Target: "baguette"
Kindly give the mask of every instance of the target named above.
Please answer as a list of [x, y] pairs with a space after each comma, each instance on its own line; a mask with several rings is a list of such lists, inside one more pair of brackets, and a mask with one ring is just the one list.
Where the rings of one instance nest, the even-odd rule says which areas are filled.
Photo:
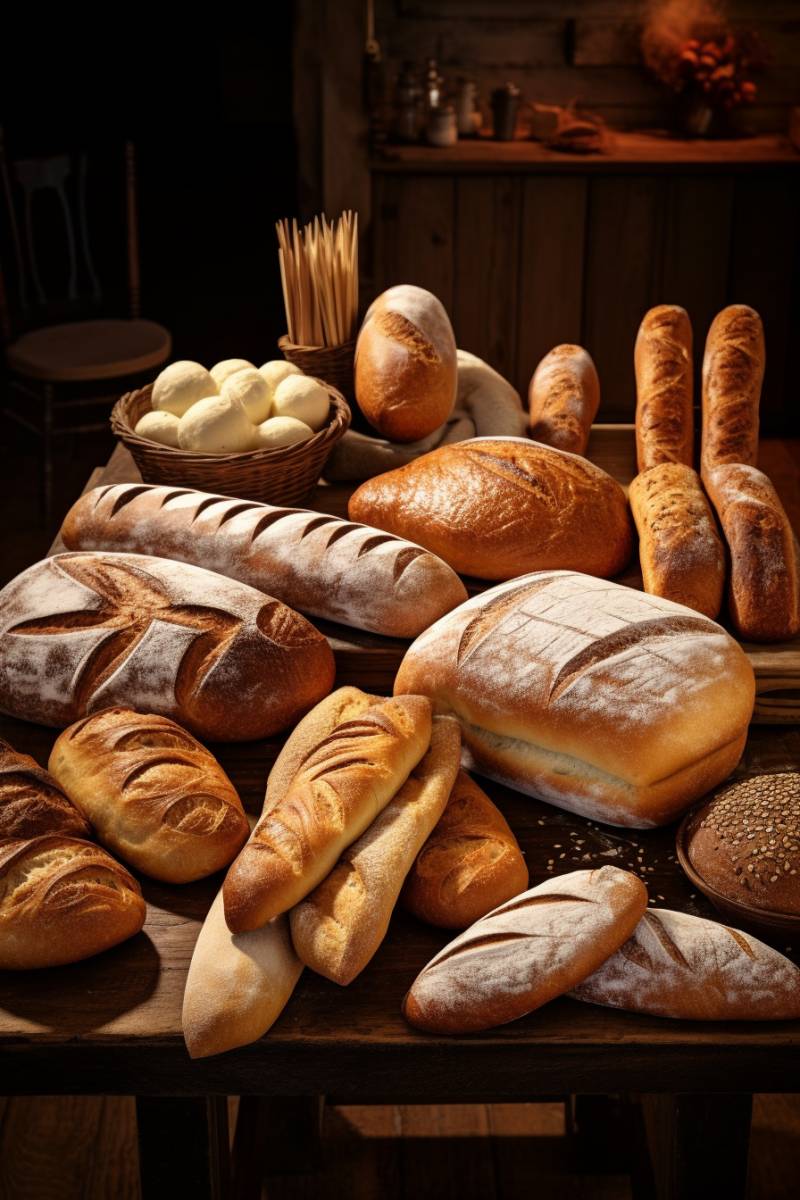
[[714, 518], [699, 477], [692, 467], [680, 462], [665, 461], [637, 475], [629, 488], [629, 501], [639, 536], [639, 553], [645, 591], [686, 606], [713, 619], [719, 615], [725, 583], [725, 553]]
[[182, 1015], [184, 1037], [190, 1057], [194, 1059], [215, 1055], [255, 1041], [269, 1030], [285, 1007], [302, 972], [302, 966], [291, 945], [287, 917], [281, 916], [257, 930], [233, 936], [225, 922], [223, 896], [220, 889], [207, 915], [193, 952], [185, 987]]
[[590, 354], [580, 346], [567, 344], [557, 346], [544, 357], [538, 365], [530, 382], [529, 393], [530, 436], [536, 441], [558, 449], [578, 455], [585, 455], [591, 428], [600, 404], [600, 387], [597, 372]]
[[411, 1024], [430, 1033], [461, 1034], [492, 1028], [519, 1018], [569, 990], [593, 972], [631, 936], [647, 905], [646, 886], [633, 874], [608, 865], [593, 871], [578, 871], [550, 879], [500, 906], [445, 946], [418, 975], [404, 1001], [403, 1012]]
[[643, 916], [631, 938], [586, 979], [572, 989], [571, 995], [579, 1000], [639, 1013], [688, 1020], [771, 1020], [800, 1018], [800, 969], [782, 955], [750, 935], [718, 923], [680, 912], [650, 908]]
[[284, 797], [259, 820], [251, 839], [229, 870], [224, 885], [225, 915], [230, 929], [236, 934], [256, 928], [297, 904], [329, 874], [345, 849], [360, 836], [399, 789], [427, 749], [431, 735], [431, 710], [429, 700], [420, 696], [407, 696], [374, 704], [361, 715], [338, 726], [304, 760]]
[[643, 472], [664, 463], [681, 464], [692, 467], [694, 457], [692, 327], [685, 309], [675, 305], [661, 305], [649, 310], [641, 322], [637, 336], [634, 355], [637, 397], [635, 424], [638, 471]]
[[734, 629], [741, 638], [756, 641], [778, 641], [795, 637], [800, 630], [800, 548], [784, 508], [769, 478], [754, 467], [732, 462], [709, 471], [705, 481], [709, 496], [716, 510], [730, 553], [730, 576], [728, 594], [728, 609]]
[[29, 756], [16, 752], [10, 744], [0, 738], [0, 839], [27, 839], [47, 833], [82, 839], [92, 838], [91, 825], [60, 788], [55, 779]]
[[317, 617], [389, 636], [412, 637], [467, 597], [462, 583], [447, 565], [419, 546], [372, 528], [302, 509], [280, 508], [187, 489], [120, 483], [92, 490], [78, 500], [64, 519], [60, 536], [69, 549], [97, 549], [152, 554], [205, 567], [276, 597], [290, 607]]
[[301, 961], [318, 973], [342, 985], [347, 985], [363, 970], [384, 940], [401, 887], [416, 855], [443, 812], [459, 766], [461, 738], [459, 724], [448, 716], [434, 718], [430, 747], [396, 794], [364, 834], [347, 849], [331, 872], [290, 914], [292, 941]]
[[762, 322], [757, 312], [745, 305], [731, 305], [720, 312], [713, 321], [707, 337], [703, 364], [701, 473], [705, 482], [708, 472], [723, 464], [742, 463], [757, 466], [760, 397], [765, 365], [765, 348]]
[[526, 889], [529, 883], [528, 869], [518, 843], [502, 814], [485, 793], [465, 771], [459, 771], [443, 814], [415, 861], [406, 879], [401, 899], [405, 908], [423, 921], [444, 928], [465, 929], [487, 913]]

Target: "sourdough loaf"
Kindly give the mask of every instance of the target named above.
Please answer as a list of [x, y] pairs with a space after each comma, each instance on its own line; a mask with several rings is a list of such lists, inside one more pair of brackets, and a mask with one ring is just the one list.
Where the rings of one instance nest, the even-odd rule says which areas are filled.
[[573, 454], [584, 455], [588, 444], [590, 430], [600, 404], [600, 387], [596, 369], [590, 355], [581, 346], [565, 344], [554, 347], [539, 363], [530, 382], [529, 395], [530, 436], [536, 441]]
[[637, 397], [635, 424], [638, 471], [644, 472], [660, 464], [672, 463], [693, 466], [694, 453], [692, 330], [688, 315], [684, 309], [675, 305], [660, 305], [649, 310], [641, 322], [637, 336], [634, 355]]
[[15, 751], [9, 743], [0, 738], [0, 839], [26, 839], [48, 833], [83, 839], [93, 837], [89, 823], [58, 785], [55, 779], [29, 756]]

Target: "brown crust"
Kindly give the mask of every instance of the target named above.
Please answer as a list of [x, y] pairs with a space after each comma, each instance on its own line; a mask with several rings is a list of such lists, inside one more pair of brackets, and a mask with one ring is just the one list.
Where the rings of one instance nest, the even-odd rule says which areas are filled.
[[59, 787], [50, 774], [36, 763], [32, 757], [15, 751], [10, 744], [0, 738], [0, 839], [26, 839], [45, 834], [60, 834], [64, 836], [87, 839], [93, 836], [90, 824]]
[[649, 310], [641, 322], [637, 336], [634, 355], [637, 395], [636, 416], [635, 421], [638, 471], [643, 472], [662, 463], [681, 463], [691, 467], [693, 463], [693, 382], [692, 327], [685, 309], [675, 305], [660, 305]]
[[757, 465], [760, 396], [765, 366], [765, 348], [763, 328], [759, 313], [745, 305], [731, 305], [720, 312], [713, 321], [707, 337], [703, 365], [701, 473], [705, 482], [707, 474], [719, 465], [727, 463], [743, 463], [753, 466]]
[[713, 619], [719, 614], [725, 583], [725, 553], [713, 515], [698, 475], [691, 467], [679, 462], [664, 462], [638, 475], [629, 488], [629, 501], [639, 536], [639, 553], [645, 590], [698, 611]]
[[449, 563], [456, 571], [490, 580], [510, 579], [530, 571], [572, 567], [600, 577], [612, 577], [626, 566], [632, 551], [632, 527], [624, 491], [616, 481], [584, 458], [520, 438], [481, 438], [439, 448], [404, 467], [363, 483], [350, 498], [349, 513], [354, 520], [368, 519], [382, 529], [415, 539]]
[[585, 349], [576, 345], [564, 344], [555, 347], [540, 361], [531, 379], [528, 392], [530, 437], [538, 442], [573, 454], [584, 455], [588, 444], [590, 430], [600, 405], [600, 387], [598, 375], [592, 359]]
[[463, 770], [458, 773], [443, 814], [418, 855], [407, 877], [401, 897], [404, 907], [420, 919], [441, 928], [464, 929], [493, 909], [526, 889], [529, 882], [528, 869], [518, 843], [501, 812], [472, 778]]

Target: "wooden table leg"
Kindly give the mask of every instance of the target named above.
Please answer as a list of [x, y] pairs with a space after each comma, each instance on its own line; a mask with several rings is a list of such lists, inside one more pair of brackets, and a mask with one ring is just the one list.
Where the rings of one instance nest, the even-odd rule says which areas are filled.
[[262, 1180], [272, 1175], [300, 1173], [316, 1170], [321, 1160], [321, 1138], [324, 1096], [276, 1098], [241, 1096], [234, 1138], [232, 1172], [232, 1193], [234, 1200], [257, 1200], [261, 1193]]
[[656, 1200], [707, 1200], [711, 1196], [724, 1196], [726, 1200], [744, 1200], [746, 1189], [752, 1095], [744, 1093], [722, 1094], [664, 1094], [642, 1095], [641, 1100], [648, 1145], [655, 1179]]
[[230, 1157], [227, 1106], [227, 1096], [208, 1096], [199, 1098], [141, 1097], [136, 1098], [141, 1189], [142, 1200], [169, 1195], [178, 1196], [189, 1195], [194, 1200], [227, 1200], [230, 1195]]

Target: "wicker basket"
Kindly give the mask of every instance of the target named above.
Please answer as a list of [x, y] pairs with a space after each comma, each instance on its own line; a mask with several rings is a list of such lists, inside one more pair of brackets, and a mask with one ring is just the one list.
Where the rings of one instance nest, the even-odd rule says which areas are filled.
[[196, 453], [166, 446], [139, 436], [134, 431], [136, 423], [151, 407], [152, 384], [124, 395], [114, 405], [111, 416], [112, 431], [129, 450], [145, 482], [183, 486], [278, 505], [301, 504], [310, 498], [331, 450], [350, 425], [350, 409], [338, 390], [319, 380], [329, 393], [331, 404], [328, 424], [308, 440], [291, 447], [215, 455]]
[[351, 340], [335, 347], [315, 347], [303, 346], [292, 343], [286, 334], [277, 341], [279, 348], [287, 360], [297, 366], [303, 373], [325, 381], [340, 392], [350, 404], [354, 401], [354, 368], [355, 340]]

